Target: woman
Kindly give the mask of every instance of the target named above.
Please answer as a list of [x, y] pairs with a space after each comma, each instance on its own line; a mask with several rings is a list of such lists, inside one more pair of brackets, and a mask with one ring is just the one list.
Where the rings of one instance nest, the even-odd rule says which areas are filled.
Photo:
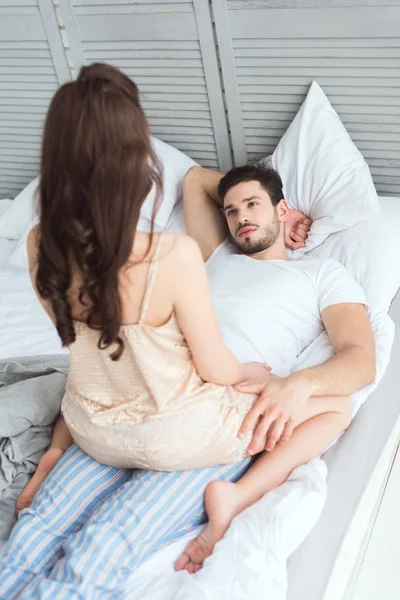
[[[136, 86], [119, 71], [109, 66], [96, 64], [82, 69], [78, 79], [59, 88], [48, 111], [43, 140], [40, 186], [40, 226], [30, 233], [28, 244], [31, 278], [42, 304], [54, 322], [63, 343], [70, 351], [70, 370], [61, 412], [75, 442], [63, 455], [29, 507], [21, 513], [5, 552], [0, 581], [0, 597], [43, 598], [65, 597], [120, 598], [127, 574], [152, 552], [205, 520], [203, 496], [206, 487], [205, 505], [210, 519], [202, 538], [203, 550], [196, 561], [196, 547], [178, 560], [177, 567], [198, 571], [206, 554], [222, 536], [233, 517], [283, 480], [273, 469], [267, 456], [261, 457], [238, 484], [233, 483], [250, 467], [250, 458], [244, 455], [250, 437], [239, 439], [237, 430], [256, 397], [240, 393], [231, 386], [241, 381], [264, 376], [266, 367], [257, 363], [240, 364], [223, 343], [211, 301], [205, 268], [197, 245], [190, 238], [136, 231], [141, 206], [153, 184], [161, 195], [161, 173], [150, 143], [149, 129], [139, 102]], [[343, 429], [344, 412], [331, 413], [333, 438]], [[67, 448], [71, 441], [60, 420], [55, 433]]]

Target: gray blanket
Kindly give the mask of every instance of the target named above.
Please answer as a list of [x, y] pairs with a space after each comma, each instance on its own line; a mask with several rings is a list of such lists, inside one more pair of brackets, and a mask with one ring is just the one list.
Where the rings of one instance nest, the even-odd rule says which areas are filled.
[[65, 387], [65, 380], [68, 369], [69, 355], [48, 355], [44, 356], [19, 358], [0, 360], [0, 557], [15, 521], [15, 503], [22, 490], [28, 482], [42, 455], [49, 445], [51, 438], [53, 425], [58, 415]]

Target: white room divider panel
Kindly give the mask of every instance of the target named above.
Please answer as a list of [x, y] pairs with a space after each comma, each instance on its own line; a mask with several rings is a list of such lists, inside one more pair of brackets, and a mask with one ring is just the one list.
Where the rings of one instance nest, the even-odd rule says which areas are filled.
[[230, 147], [208, 0], [140, 0], [136, 2], [125, 0], [60, 0], [60, 10], [76, 66], [96, 61], [109, 62], [122, 69], [137, 83], [141, 92], [141, 99], [154, 135], [174, 145], [187, 153], [204, 166], [228, 170], [232, 164]]
[[[378, 191], [383, 194], [400, 194], [400, 6], [399, 0], [209, 0], [58, 0], [75, 69], [92, 61], [107, 61], [121, 68], [138, 83], [153, 134], [181, 149], [203, 165], [224, 170], [271, 153], [301, 104], [313, 78], [321, 84], [355, 142], [369, 163]], [[43, 119], [50, 99], [58, 85], [70, 77], [65, 51], [62, 45], [52, 0], [0, 0], [0, 196], [13, 197], [37, 172]]]
[[0, 0], [0, 197], [13, 197], [32, 179], [37, 175], [43, 119], [52, 96], [58, 85], [69, 79], [70, 74], [62, 44], [56, 18], [51, 0]]
[[235, 163], [241, 164], [272, 152], [300, 106], [313, 79], [323, 87], [354, 141], [369, 163], [378, 192], [400, 195], [400, 0], [255, 0], [212, 0], [232, 138], [232, 144]]

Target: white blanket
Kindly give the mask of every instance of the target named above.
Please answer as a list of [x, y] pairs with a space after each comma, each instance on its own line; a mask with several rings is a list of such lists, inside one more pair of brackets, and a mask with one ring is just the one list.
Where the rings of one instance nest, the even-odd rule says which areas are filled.
[[[218, 544], [214, 553], [206, 562], [203, 570], [191, 576], [186, 573], [175, 573], [172, 567], [173, 561], [196, 531], [154, 555], [137, 570], [127, 582], [126, 597], [130, 600], [255, 600], [263, 598], [270, 600], [283, 600], [286, 595], [287, 581], [286, 560], [305, 538], [318, 519], [326, 497], [326, 468], [323, 460], [317, 459], [307, 465], [296, 470], [285, 484], [268, 494], [256, 504], [237, 517], [223, 540]], [[32, 291], [28, 270], [10, 266], [6, 260], [16, 243], [0, 239], [0, 358], [55, 353], [63, 351], [53, 325]], [[393, 321], [385, 314], [379, 314], [374, 319], [373, 324], [377, 348], [377, 383], [354, 395], [354, 413], [379, 383], [388, 364], [394, 333]], [[323, 333], [303, 353], [298, 360], [298, 369], [319, 363], [327, 359], [332, 351], [327, 335]]]

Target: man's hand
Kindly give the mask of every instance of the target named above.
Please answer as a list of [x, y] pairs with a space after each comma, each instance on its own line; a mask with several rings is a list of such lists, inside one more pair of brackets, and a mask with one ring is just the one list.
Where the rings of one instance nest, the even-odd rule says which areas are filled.
[[312, 220], [299, 211], [293, 209], [289, 209], [289, 213], [285, 222], [284, 233], [284, 237], [285, 245], [291, 249], [296, 250], [305, 246], [305, 242], [307, 238], [312, 224]]
[[300, 384], [291, 377], [281, 378], [270, 374], [257, 382], [248, 382], [235, 386], [240, 392], [249, 393], [260, 393], [259, 398], [245, 418], [239, 432], [239, 437], [244, 437], [249, 431], [253, 431], [253, 437], [247, 451], [250, 455], [256, 454], [264, 450], [272, 451], [278, 442], [284, 443], [289, 440], [311, 394], [308, 386]]

